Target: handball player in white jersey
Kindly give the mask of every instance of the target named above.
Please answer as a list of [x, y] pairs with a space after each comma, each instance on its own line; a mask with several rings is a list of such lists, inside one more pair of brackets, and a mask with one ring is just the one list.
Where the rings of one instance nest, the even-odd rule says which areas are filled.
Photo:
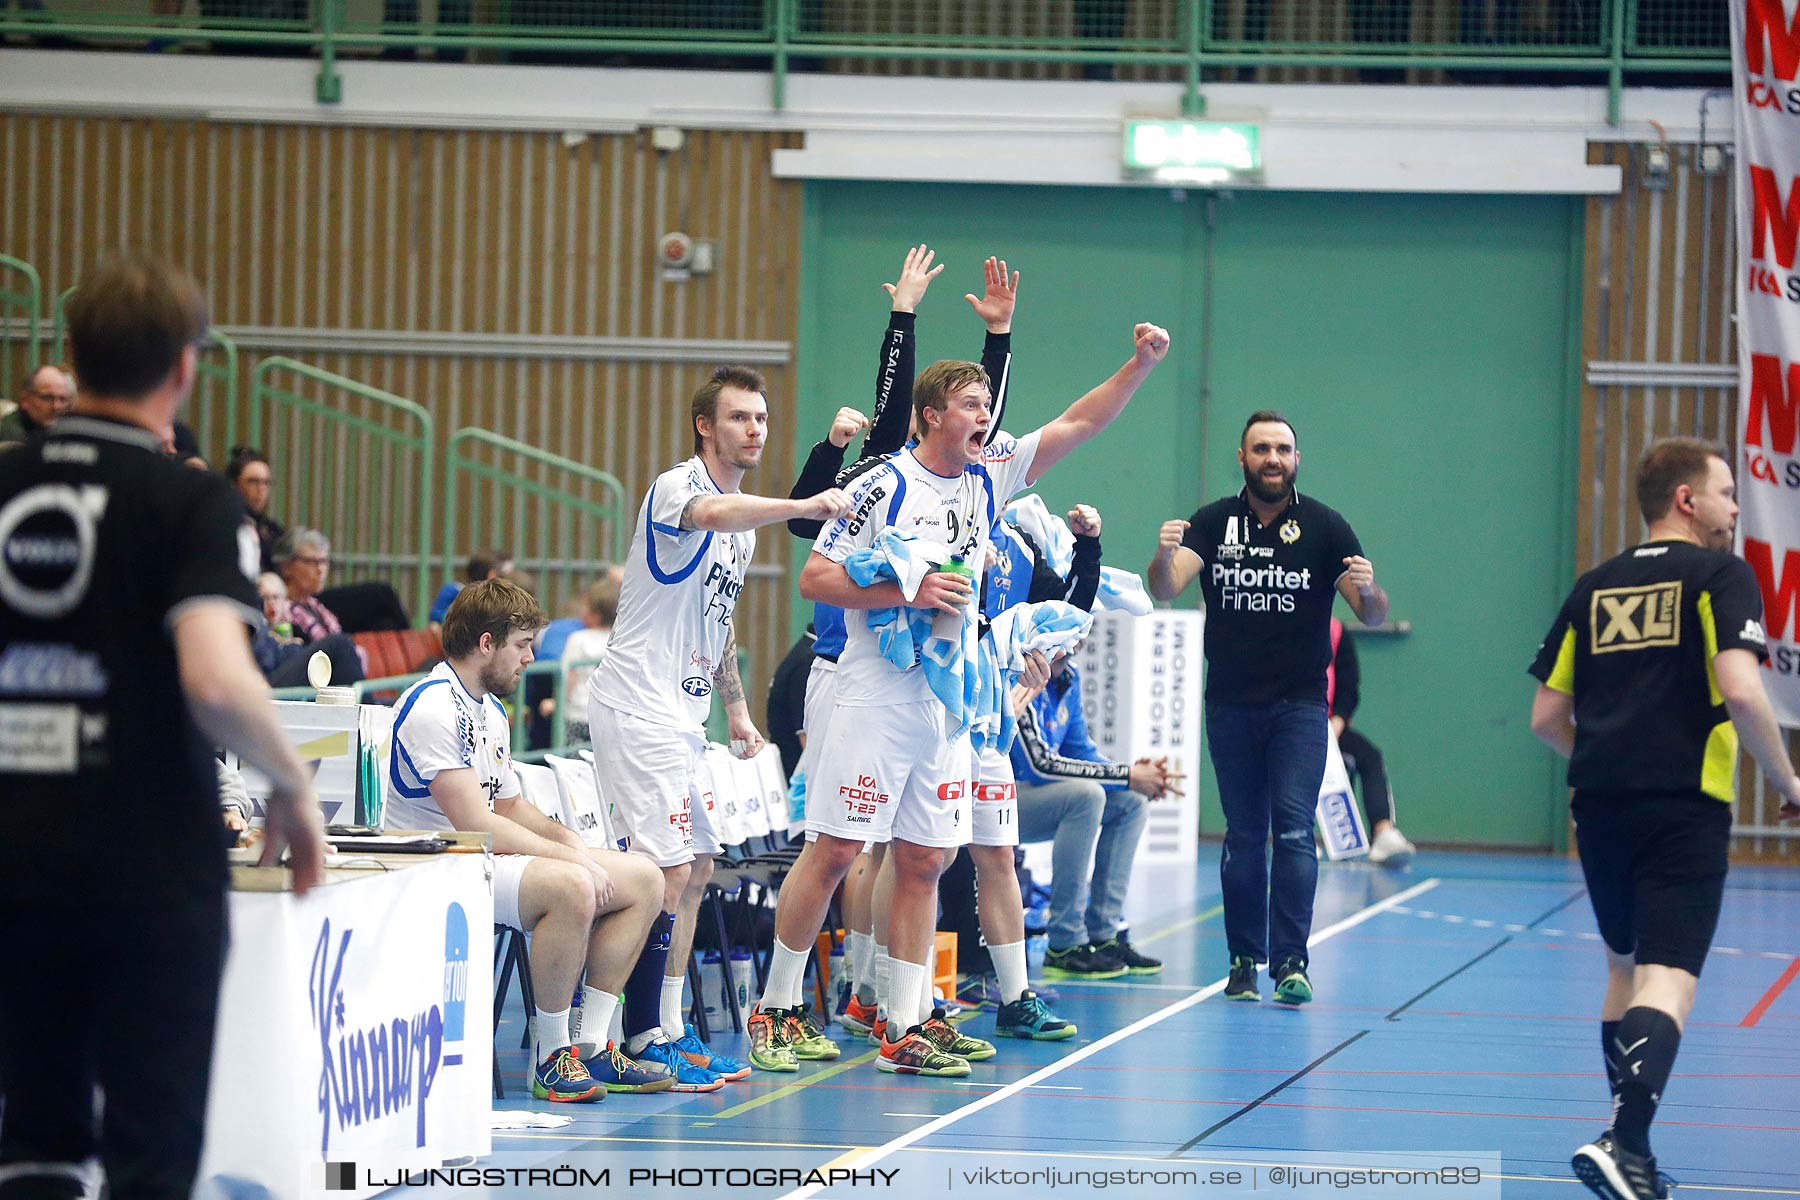
[[683, 1026], [681, 993], [698, 907], [720, 846], [713, 818], [711, 782], [704, 768], [705, 723], [715, 688], [727, 714], [734, 753], [748, 759], [764, 744], [749, 714], [737, 665], [733, 616], [755, 545], [754, 529], [795, 518], [831, 519], [848, 511], [847, 497], [835, 487], [801, 500], [755, 497], [738, 491], [744, 474], [758, 464], [768, 436], [766, 386], [760, 374], [748, 367], [719, 367], [695, 394], [690, 408], [695, 455], [656, 477], [639, 511], [608, 654], [589, 684], [590, 727], [601, 789], [618, 814], [630, 848], [651, 857], [664, 872], [664, 912], [653, 925], [625, 990], [624, 1030], [631, 1058], [664, 1063], [677, 1075], [676, 1090], [713, 1090], [721, 1079], [741, 1079], [750, 1068], [714, 1053]]
[[[458, 593], [443, 620], [444, 662], [398, 697], [386, 769], [383, 823], [387, 829], [484, 831], [492, 836], [495, 922], [531, 934], [530, 970], [537, 1005], [531, 1077], [534, 1097], [555, 1102], [600, 1100], [608, 1092], [655, 1092], [674, 1086], [669, 1070], [632, 1063], [606, 1042], [606, 1031], [617, 994], [660, 907], [660, 878], [642, 857], [587, 847], [578, 836], [525, 801], [508, 749], [511, 731], [499, 698], [514, 694], [521, 671], [533, 661], [533, 637], [548, 621], [532, 596], [510, 580], [492, 579], [471, 584]], [[571, 999], [585, 969], [584, 1034], [572, 1030]]]
[[[930, 1008], [926, 965], [935, 926], [937, 880], [949, 851], [970, 838], [970, 785], [977, 773], [968, 738], [951, 734], [947, 711], [933, 696], [921, 665], [898, 669], [881, 656], [866, 611], [908, 604], [895, 583], [857, 587], [841, 563], [855, 549], [872, 546], [882, 529], [895, 528], [919, 535], [914, 551], [941, 565], [958, 556], [974, 570], [1004, 503], [1113, 421], [1168, 349], [1168, 333], [1144, 323], [1134, 330], [1134, 354], [1114, 375], [1071, 405], [1060, 417], [1023, 438], [1000, 437], [985, 445], [991, 417], [989, 380], [978, 364], [946, 361], [922, 371], [914, 387], [914, 419], [921, 440], [855, 481], [848, 514], [826, 525], [800, 576], [803, 598], [847, 608], [848, 642], [839, 663], [837, 705], [820, 748], [816, 778], [808, 788], [807, 830], [816, 843], [781, 888], [769, 986], [749, 1025], [752, 1061], [776, 1069], [796, 1069], [781, 1022], [764, 1009], [781, 1009], [796, 996], [807, 953], [835, 889], [866, 841], [889, 841], [896, 870], [889, 929], [890, 1017], [877, 1065], [884, 1072], [966, 1076], [969, 1064], [949, 1049], [977, 1040], [963, 1038]], [[926, 577], [910, 604], [975, 621], [972, 583], [964, 576], [936, 571]]]

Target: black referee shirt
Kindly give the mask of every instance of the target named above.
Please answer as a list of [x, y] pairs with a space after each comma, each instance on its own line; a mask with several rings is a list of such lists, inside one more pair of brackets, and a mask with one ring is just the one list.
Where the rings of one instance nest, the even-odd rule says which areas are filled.
[[1732, 555], [1680, 540], [1652, 542], [1627, 551], [1580, 577], [1528, 670], [1541, 684], [1574, 696], [1575, 740], [1567, 778], [1571, 788], [1602, 793], [1702, 793], [1730, 804], [1739, 742], [1717, 687], [1711, 660], [1722, 649], [1743, 649], [1767, 660], [1760, 590], [1750, 566]]
[[112, 895], [123, 885], [224, 876], [216, 774], [179, 684], [172, 625], [185, 607], [198, 603], [227, 602], [250, 624], [262, 620], [252, 581], [259, 551], [239, 497], [220, 476], [177, 465], [161, 455], [156, 437], [137, 426], [73, 414], [58, 422], [39, 444], [0, 453], [0, 878], [59, 876], [67, 889], [91, 886]]
[[1346, 557], [1363, 553], [1358, 538], [1342, 516], [1328, 506], [1295, 493], [1287, 508], [1265, 527], [1258, 522], [1243, 491], [1197, 510], [1181, 543], [1201, 558], [1200, 583], [1205, 604], [1206, 700], [1239, 703], [1265, 703], [1282, 699], [1326, 699], [1326, 671], [1332, 659], [1329, 620]]

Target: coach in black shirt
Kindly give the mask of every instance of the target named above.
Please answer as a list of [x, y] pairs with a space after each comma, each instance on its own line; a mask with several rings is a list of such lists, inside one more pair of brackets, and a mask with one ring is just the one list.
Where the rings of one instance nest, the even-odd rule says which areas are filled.
[[[195, 378], [196, 344], [207, 328], [202, 298], [191, 281], [161, 264], [120, 260], [88, 273], [67, 305], [68, 335], [80, 389], [75, 408], [38, 443], [0, 455], [0, 929], [6, 930], [6, 966], [0, 973], [0, 1195], [81, 1195], [78, 1168], [98, 1154], [113, 1198], [186, 1197], [191, 1192], [202, 1140], [216, 1003], [225, 947], [225, 858], [212, 746], [226, 744], [273, 781], [264, 830], [269, 856], [292, 846], [296, 888], [305, 890], [323, 874], [323, 830], [308, 777], [280, 727], [249, 648], [249, 629], [262, 620], [253, 583], [258, 553], [239, 500], [222, 478], [165, 459], [159, 445]], [[94, 1085], [104, 1092], [104, 1123], [96, 1130]]]
[[1583, 575], [1563, 606], [1529, 671], [1539, 681], [1531, 716], [1532, 731], [1570, 762], [1568, 773], [1581, 865], [1610, 966], [1601, 1019], [1603, 1053], [1615, 1104], [1612, 1128], [1576, 1152], [1572, 1165], [1582, 1181], [1603, 1197], [1659, 1198], [1666, 1195], [1648, 1144], [1649, 1127], [1664, 1092], [1722, 905], [1740, 739], [1782, 796], [1781, 819], [1800, 817], [1800, 787], [1763, 688], [1759, 663], [1767, 657], [1760, 589], [1751, 567], [1730, 553], [1738, 508], [1734, 481], [1722, 448], [1686, 437], [1652, 443], [1639, 463], [1636, 492], [1650, 538]]
[[[1258, 962], [1270, 962], [1276, 1000], [1296, 1005], [1312, 999], [1307, 951], [1318, 872], [1312, 832], [1327, 753], [1326, 675], [1332, 654], [1329, 624], [1334, 598], [1341, 593], [1365, 625], [1383, 622], [1389, 604], [1354, 533], [1340, 513], [1295, 490], [1299, 457], [1293, 425], [1278, 413], [1261, 410], [1247, 419], [1237, 456], [1246, 483], [1242, 492], [1200, 508], [1189, 521], [1166, 521], [1146, 576], [1152, 596], [1171, 601], [1198, 575], [1207, 616], [1204, 633], [1206, 734], [1227, 823], [1221, 870], [1224, 916], [1232, 965], [1225, 995], [1234, 1000], [1259, 1001]], [[1272, 868], [1267, 857], [1271, 826], [1275, 835]]]

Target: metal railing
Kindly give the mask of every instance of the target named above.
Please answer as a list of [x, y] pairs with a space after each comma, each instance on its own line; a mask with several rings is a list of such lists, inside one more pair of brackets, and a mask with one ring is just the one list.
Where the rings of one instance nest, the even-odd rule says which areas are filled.
[[478, 428], [466, 427], [450, 436], [445, 453], [442, 574], [447, 578], [456, 575], [456, 563], [476, 545], [509, 547], [518, 565], [536, 576], [536, 596], [547, 612], [558, 612], [585, 588], [603, 556], [616, 563], [624, 558], [630, 525], [623, 486], [613, 475], [572, 459]]
[[9, 395], [29, 369], [42, 360], [38, 336], [42, 310], [42, 283], [37, 271], [26, 261], [0, 253], [0, 316], [5, 322], [6, 336], [0, 336], [0, 395]]
[[339, 56], [428, 50], [442, 57], [535, 61], [709, 66], [728, 61], [764, 62], [772, 74], [772, 108], [784, 107], [787, 76], [795, 69], [892, 70], [896, 64], [959, 70], [970, 64], [1060, 65], [1104, 78], [1127, 67], [1187, 83], [1187, 112], [1200, 112], [1202, 81], [1258, 68], [1312, 68], [1357, 72], [1379, 80], [1407, 70], [1453, 71], [1462, 83], [1587, 76], [1606, 79], [1615, 119], [1626, 73], [1681, 74], [1724, 72], [1729, 62], [1724, 5], [1715, 0], [1344, 0], [1058, 0], [1025, 7], [999, 0], [662, 0], [435, 0], [152, 0], [147, 13], [139, 0], [44, 0], [45, 8], [0, 9], [0, 33], [145, 44], [163, 49], [207, 43], [216, 51], [267, 50], [318, 56], [316, 98], [327, 103], [342, 99]]
[[[408, 399], [279, 355], [261, 360], [252, 372], [247, 438], [251, 444], [271, 450], [272, 468], [282, 482], [283, 514], [291, 525], [317, 528], [348, 554], [392, 555], [395, 566], [379, 573], [403, 596], [413, 595], [415, 619], [428, 612], [433, 582], [433, 541], [435, 425], [430, 412]], [[291, 385], [277, 384], [276, 377], [291, 378]]]

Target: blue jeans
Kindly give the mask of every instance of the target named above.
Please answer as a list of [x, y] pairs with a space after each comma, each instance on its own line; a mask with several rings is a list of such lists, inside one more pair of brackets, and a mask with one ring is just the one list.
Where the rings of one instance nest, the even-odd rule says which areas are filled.
[[1118, 934], [1136, 853], [1146, 823], [1145, 798], [1129, 790], [1109, 791], [1093, 780], [1061, 780], [1038, 786], [1018, 785], [1018, 814], [1021, 843], [1054, 840], [1047, 938], [1050, 949], [1067, 950], [1085, 941], [1106, 942]]
[[[1228, 825], [1220, 870], [1229, 954], [1276, 964], [1292, 958], [1305, 966], [1318, 871], [1312, 832], [1327, 754], [1327, 709], [1321, 700], [1283, 700], [1253, 705], [1213, 702], [1206, 703], [1206, 735]], [[1272, 826], [1274, 837], [1272, 868], [1267, 850]]]

